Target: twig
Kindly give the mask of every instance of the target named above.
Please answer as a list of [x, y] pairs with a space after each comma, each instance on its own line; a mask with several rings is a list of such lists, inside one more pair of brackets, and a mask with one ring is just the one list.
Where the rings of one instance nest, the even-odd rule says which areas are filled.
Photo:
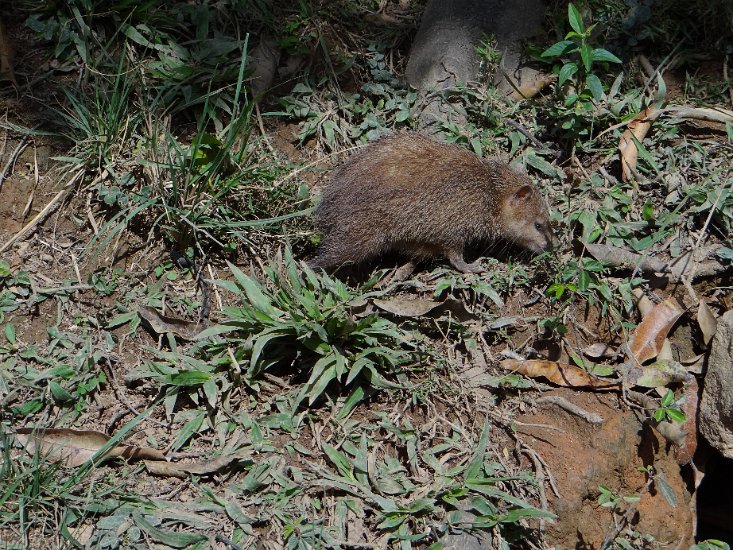
[[329, 158], [340, 154], [349, 152], [364, 147], [366, 144], [360, 144], [355, 146], [328, 154], [313, 161], [291, 172], [281, 179], [275, 182], [272, 187], [276, 188], [295, 176], [304, 171], [320, 163], [327, 158]]
[[8, 173], [12, 168], [15, 164], [18, 157], [28, 144], [29, 140], [28, 136], [24, 136], [11, 154], [7, 163], [0, 174], [0, 190], [2, 187], [2, 185]]
[[223, 535], [219, 533], [217, 533], [215, 537], [215, 540], [224, 544], [228, 546], [233, 550], [243, 550], [242, 547], [232, 541]]
[[267, 134], [265, 130], [262, 117], [259, 108], [258, 103], [255, 103], [254, 107], [256, 116], [258, 122], [258, 126], [260, 130], [265, 143], [273, 155], [276, 154], [276, 151], [271, 143]]
[[603, 417], [595, 413], [589, 412], [575, 404], [560, 396], [546, 396], [535, 399], [535, 403], [550, 403], [556, 405], [570, 413], [582, 418], [592, 424], [602, 424], [604, 421]]
[[46, 206], [42, 211], [38, 214], [15, 235], [0, 248], [0, 253], [4, 252], [15, 243], [23, 238], [28, 234], [50, 214], [60, 202], [64, 200], [84, 174], [84, 170], [78, 170], [64, 187]]
[[505, 119], [504, 122], [510, 126], [517, 130], [530, 140], [533, 144], [539, 148], [540, 152], [544, 152], [551, 153], [559, 157], [560, 152], [556, 150], [550, 148], [545, 144], [543, 143], [533, 135], [531, 133], [528, 129], [519, 123], [511, 119]]

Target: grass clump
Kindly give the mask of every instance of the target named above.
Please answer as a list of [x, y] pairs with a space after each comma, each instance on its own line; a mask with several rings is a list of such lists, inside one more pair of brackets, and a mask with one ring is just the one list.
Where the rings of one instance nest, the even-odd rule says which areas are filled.
[[[384, 377], [416, 359], [413, 334], [376, 314], [358, 314], [358, 308], [364, 306], [368, 298], [378, 296], [384, 292], [369, 290], [368, 284], [362, 290], [352, 290], [345, 283], [326, 274], [317, 274], [306, 265], [297, 265], [287, 250], [283, 262], [274, 262], [266, 269], [263, 284], [229, 264], [235, 281], [219, 281], [218, 285], [234, 294], [241, 304], [223, 309], [224, 319], [203, 333], [200, 338], [214, 335], [225, 340], [204, 344], [202, 348], [216, 364], [242, 367], [243, 382], [255, 388], [262, 374], [280, 365], [299, 364], [308, 374], [308, 379], [297, 392], [296, 405], [306, 399], [310, 405], [323, 397], [332, 382], [352, 389], [340, 415], [345, 415], [376, 388], [398, 387]], [[232, 356], [225, 352], [234, 349]]]

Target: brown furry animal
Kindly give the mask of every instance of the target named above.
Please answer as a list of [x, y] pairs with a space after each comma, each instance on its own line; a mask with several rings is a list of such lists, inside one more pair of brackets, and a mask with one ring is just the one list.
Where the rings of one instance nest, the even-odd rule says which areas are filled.
[[539, 192], [527, 175], [518, 172], [500, 160], [484, 160], [462, 147], [438, 142], [418, 133], [399, 133], [378, 140], [350, 158], [335, 174], [323, 193], [315, 214], [317, 228], [324, 236], [323, 242], [310, 266], [330, 269], [346, 263], [359, 263], [392, 250], [400, 252], [414, 260], [444, 255], [457, 270], [465, 273], [482, 271], [479, 264], [467, 264], [462, 256], [467, 243], [502, 238], [538, 253], [552, 246], [556, 240], [549, 225], [547, 208]]

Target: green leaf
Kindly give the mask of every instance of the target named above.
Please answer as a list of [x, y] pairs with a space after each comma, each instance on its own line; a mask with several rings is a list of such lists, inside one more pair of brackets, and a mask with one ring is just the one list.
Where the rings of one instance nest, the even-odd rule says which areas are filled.
[[655, 215], [654, 207], [651, 201], [647, 200], [643, 207], [642, 212], [642, 216], [645, 221], [650, 222], [654, 221]]
[[71, 402], [75, 400], [74, 396], [61, 386], [61, 385], [54, 381], [49, 381], [49, 388], [55, 400], [60, 403], [67, 403]]
[[541, 53], [541, 58], [555, 58], [571, 53], [577, 49], [575, 42], [566, 40], [554, 44]]
[[666, 414], [668, 418], [672, 421], [676, 422], [681, 423], [685, 422], [686, 416], [682, 411], [672, 408], [668, 408], [670, 409], [666, 409]]
[[669, 485], [663, 472], [659, 472], [654, 478], [655, 484], [668, 503], [670, 507], [675, 508], [678, 501], [677, 496], [673, 488]]
[[259, 360], [262, 353], [270, 342], [273, 340], [283, 337], [283, 333], [281, 328], [277, 327], [277, 328], [268, 329], [260, 333], [252, 349], [252, 354], [250, 360], [250, 365], [247, 372], [250, 376], [257, 372]]
[[117, 327], [128, 323], [138, 316], [137, 311], [131, 311], [131, 312], [119, 314], [109, 320], [105, 326], [108, 329]]
[[355, 482], [356, 480], [353, 474], [353, 467], [351, 463], [343, 454], [333, 447], [327, 444], [322, 445], [323, 450], [331, 462], [335, 465], [341, 476], [350, 482]]
[[558, 176], [558, 170], [543, 158], [536, 154], [536, 151], [530, 150], [527, 154], [525, 158], [527, 164], [540, 171], [544, 174], [550, 177], [554, 177]]
[[206, 417], [206, 413], [202, 411], [190, 420], [180, 429], [176, 438], [173, 444], [173, 450], [179, 450], [193, 435], [199, 431]]
[[282, 312], [273, 307], [269, 299], [266, 297], [258, 283], [253, 279], [245, 274], [235, 265], [227, 262], [230, 269], [241, 287], [244, 291], [250, 304], [258, 310], [266, 314], [272, 318], [276, 318], [280, 316]]
[[578, 72], [578, 67], [576, 63], [566, 63], [561, 69], [558, 74], [558, 86], [561, 86], [569, 79]]
[[577, 282], [579, 290], [583, 291], [583, 292], [587, 290], [589, 285], [591, 281], [589, 272], [585, 271], [581, 271], [578, 277], [578, 281]]
[[577, 33], [581, 35], [585, 34], [585, 30], [580, 12], [578, 11], [572, 3], [568, 3], [568, 20], [573, 30]]
[[592, 47], [588, 44], [582, 44], [580, 48], [580, 53], [583, 64], [586, 72], [590, 72], [592, 67]]
[[466, 470], [465, 477], [466, 480], [471, 480], [483, 478], [483, 471], [482, 473], [486, 448], [488, 441], [490, 431], [490, 427], [489, 423], [485, 423], [476, 448], [469, 464]]
[[594, 100], [598, 102], [603, 98], [603, 87], [601, 82], [599, 78], [594, 74], [589, 74], [586, 78], [586, 86], [590, 91], [592, 95]]
[[646, 161], [653, 169], [659, 175], [661, 172], [658, 166], [649, 152], [632, 132], [631, 137], [637, 148], [638, 153], [640, 158]]
[[5, 325], [5, 335], [8, 342], [13, 346], [16, 342], [16, 331], [15, 327], [13, 323], [9, 323]]
[[209, 373], [198, 371], [187, 370], [171, 375], [163, 376], [164, 381], [172, 385], [184, 387], [189, 386], [195, 386], [203, 384], [210, 380], [211, 376]]
[[358, 385], [352, 390], [341, 408], [336, 415], [336, 420], [341, 420], [347, 417], [358, 403], [362, 402], [367, 397], [367, 393], [362, 385]]
[[616, 56], [607, 50], [600, 48], [592, 49], [591, 58], [593, 62], [603, 62], [622, 63], [622, 61]]
[[134, 42], [144, 47], [153, 49], [156, 45], [152, 43], [139, 32], [136, 28], [129, 25], [125, 25], [122, 30], [123, 34], [124, 34]]
[[662, 76], [661, 72], [657, 71], [657, 90], [655, 100], [655, 106], [657, 110], [661, 109], [663, 107], [665, 99], [667, 89], [666, 84]]
[[174, 548], [186, 548], [197, 543], [207, 541], [207, 536], [203, 534], [176, 532], [160, 529], [154, 526], [140, 514], [133, 514], [133, 520], [137, 526], [155, 541]]

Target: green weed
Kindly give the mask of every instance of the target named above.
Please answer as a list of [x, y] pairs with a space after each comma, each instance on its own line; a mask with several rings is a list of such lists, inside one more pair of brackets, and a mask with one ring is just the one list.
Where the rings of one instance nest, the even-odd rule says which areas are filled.
[[606, 49], [593, 47], [590, 41], [595, 24], [586, 27], [577, 8], [571, 2], [568, 6], [568, 21], [571, 28], [563, 40], [549, 47], [540, 54], [541, 59], [554, 63], [553, 70], [557, 76], [557, 92], [564, 102], [558, 108], [558, 115], [561, 120], [561, 126], [567, 135], [589, 137], [588, 121], [597, 117], [596, 106], [604, 97], [604, 85], [598, 73], [608, 63], [620, 64], [621, 60]]
[[225, 308], [223, 321], [204, 332], [200, 337], [217, 337], [214, 341], [200, 346], [209, 355], [208, 364], [242, 368], [243, 382], [257, 388], [259, 376], [278, 365], [300, 364], [309, 371], [308, 379], [298, 391], [297, 403], [306, 399], [311, 404], [322, 397], [331, 383], [340, 383], [352, 390], [341, 414], [345, 414], [367, 395], [371, 387], [398, 387], [385, 378], [385, 374], [394, 372], [414, 360], [414, 346], [410, 344], [410, 333], [374, 313], [356, 317], [356, 304], [383, 293], [369, 290], [353, 291], [342, 282], [325, 274], [317, 274], [305, 265], [297, 267], [288, 250], [283, 264], [271, 264], [265, 274], [265, 283], [261, 284], [230, 264], [235, 281], [217, 281], [218, 285], [234, 294], [240, 302], [240, 306]]

